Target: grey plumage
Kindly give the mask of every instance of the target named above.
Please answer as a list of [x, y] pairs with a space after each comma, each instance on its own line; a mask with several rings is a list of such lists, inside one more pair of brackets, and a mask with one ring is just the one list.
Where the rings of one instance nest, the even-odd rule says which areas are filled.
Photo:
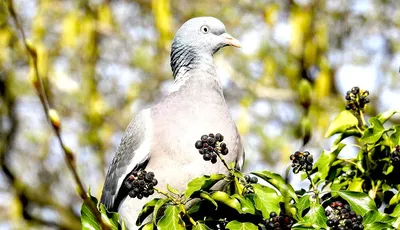
[[194, 147], [195, 141], [199, 139], [202, 134], [219, 132], [225, 135], [225, 142], [231, 152], [224, 158], [229, 162], [237, 162], [241, 166], [244, 160], [244, 153], [240, 137], [235, 124], [232, 120], [224, 98], [222, 88], [211, 56], [224, 46], [239, 46], [239, 42], [226, 33], [224, 25], [217, 19], [210, 17], [202, 17], [189, 20], [178, 31], [173, 42], [171, 52], [171, 66], [175, 82], [172, 92], [162, 101], [151, 108], [141, 111], [132, 121], [128, 127], [107, 174], [101, 201], [108, 210], [118, 210], [130, 230], [135, 228], [136, 218], [142, 207], [149, 199], [138, 200], [129, 198], [123, 188], [123, 180], [133, 169], [144, 168], [148, 171], [153, 171], [159, 182], [158, 188], [164, 189], [168, 184], [177, 189], [183, 191], [190, 180], [201, 175], [216, 173], [226, 173], [227, 171], [220, 161], [213, 165], [209, 162], [205, 162]]

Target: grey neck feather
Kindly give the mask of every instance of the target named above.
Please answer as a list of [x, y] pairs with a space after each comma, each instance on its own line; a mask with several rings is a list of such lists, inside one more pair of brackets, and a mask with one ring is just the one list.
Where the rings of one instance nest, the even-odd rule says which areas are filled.
[[179, 81], [186, 76], [189, 72], [197, 70], [205, 71], [213, 74], [216, 73], [215, 67], [213, 63], [212, 55], [205, 53], [200, 53], [193, 47], [185, 45], [180, 45], [174, 42], [172, 46], [170, 58], [170, 63], [175, 81]]

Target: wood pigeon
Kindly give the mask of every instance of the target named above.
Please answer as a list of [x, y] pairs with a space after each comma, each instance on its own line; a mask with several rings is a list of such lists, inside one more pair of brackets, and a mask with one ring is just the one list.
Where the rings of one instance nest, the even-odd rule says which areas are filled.
[[138, 215], [145, 203], [158, 195], [155, 194], [145, 199], [133, 199], [128, 196], [128, 192], [123, 183], [133, 170], [144, 170], [153, 172], [158, 182], [157, 188], [166, 190], [167, 185], [184, 192], [189, 181], [199, 176], [217, 173], [227, 173], [228, 171], [220, 161], [214, 164], [204, 160], [195, 147], [195, 143], [203, 134], [214, 133], [220, 133], [224, 135], [224, 140], [229, 150], [229, 154], [223, 157], [228, 163], [235, 162], [238, 168], [242, 167], [244, 160], [244, 152], [240, 136], [236, 126], [230, 115], [223, 93], [222, 87], [212, 57], [220, 49], [226, 46], [240, 47], [240, 42], [227, 33], [224, 24], [218, 19], [211, 17], [197, 17], [189, 20], [182, 25], [175, 35], [172, 45], [170, 57], [170, 63], [174, 78], [174, 84], [170, 93], [160, 102], [152, 107], [140, 111], [133, 119], [128, 126], [106, 175], [101, 201], [109, 211], [118, 211], [129, 229], [137, 229], [135, 223]]

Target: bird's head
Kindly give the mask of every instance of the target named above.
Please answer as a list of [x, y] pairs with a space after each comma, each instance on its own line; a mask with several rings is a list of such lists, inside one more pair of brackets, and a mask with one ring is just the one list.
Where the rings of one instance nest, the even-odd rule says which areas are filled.
[[218, 19], [211, 17], [197, 17], [189, 20], [182, 25], [177, 32], [174, 38], [171, 49], [171, 65], [175, 78], [178, 71], [182, 66], [189, 67], [197, 62], [195, 60], [206, 59], [211, 59], [213, 54], [223, 47], [228, 46], [241, 47], [240, 42], [227, 33], [224, 24]]

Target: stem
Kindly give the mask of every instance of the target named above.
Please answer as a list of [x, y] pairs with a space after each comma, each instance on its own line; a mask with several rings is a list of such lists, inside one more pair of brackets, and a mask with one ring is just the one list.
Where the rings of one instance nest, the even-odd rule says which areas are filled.
[[168, 193], [164, 191], [160, 190], [156, 188], [154, 188], [155, 191], [159, 193], [172, 200], [172, 201], [175, 205], [179, 205], [180, 208], [182, 212], [189, 220], [193, 225], [194, 226], [198, 225], [197, 224], [194, 220], [187, 212], [184, 206], [180, 201], [176, 199]]
[[366, 125], [366, 121], [365, 120], [364, 115], [361, 109], [359, 111], [360, 117], [362, 124], [362, 126]]
[[221, 155], [219, 151], [214, 151], [218, 156], [221, 161], [228, 170], [232, 173], [233, 169], [229, 166]]
[[[50, 122], [52, 128], [55, 133], [59, 143], [63, 150], [66, 163], [68, 167], [71, 172], [79, 190], [78, 192], [81, 198], [86, 201], [89, 207], [94, 214], [97, 220], [100, 224], [102, 229], [111, 229], [108, 225], [103, 222], [101, 215], [93, 201], [88, 197], [86, 190], [78, 173], [77, 172], [75, 158], [75, 154], [64, 144], [59, 127], [52, 122]], [[18, 17], [13, 6], [13, 0], [8, 0], [8, 10], [15, 23], [16, 26], [22, 37], [22, 41], [28, 54], [28, 57], [32, 60], [35, 76], [37, 80], [33, 82], [34, 87], [37, 93], [48, 121], [51, 121], [49, 114], [49, 110], [50, 106], [48, 100], [44, 87], [43, 80], [40, 75], [38, 69], [36, 51], [29, 47], [24, 31], [21, 25]]]
[[349, 163], [355, 166], [357, 166], [355, 167], [363, 173], [366, 171], [362, 168], [360, 167], [359, 166], [359, 165], [354, 162], [350, 161], [352, 160], [341, 158], [338, 159], [341, 160], [344, 162]]
[[316, 200], [319, 204], [319, 200], [318, 198], [319, 192], [317, 188], [311, 178], [307, 170], [305, 170], [307, 177], [311, 184], [313, 189], [314, 194], [315, 192], [316, 198]]

